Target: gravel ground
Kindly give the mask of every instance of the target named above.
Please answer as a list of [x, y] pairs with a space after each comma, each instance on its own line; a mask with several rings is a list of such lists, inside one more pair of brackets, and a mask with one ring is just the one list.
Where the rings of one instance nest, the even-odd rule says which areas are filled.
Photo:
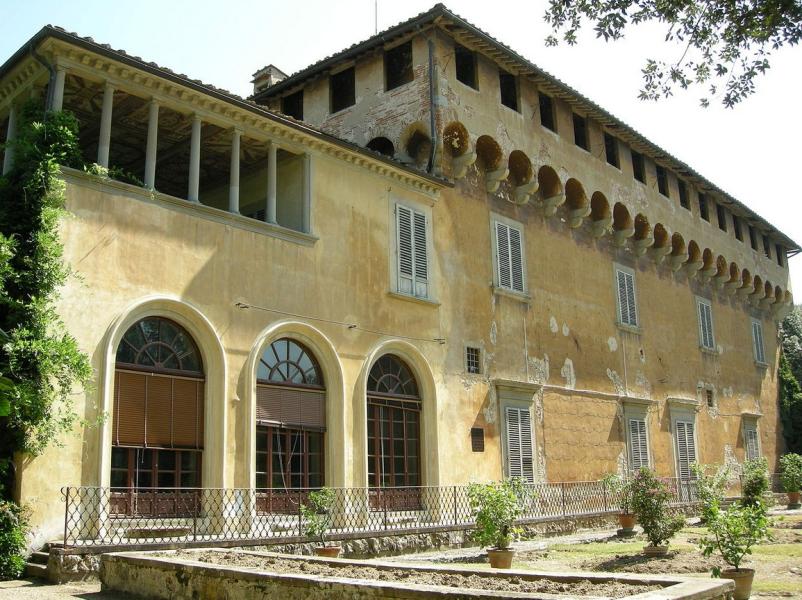
[[38, 579], [26, 579], [22, 580], [0, 582], [0, 599], [5, 600], [64, 600], [71, 599], [94, 600], [136, 600], [136, 597], [118, 592], [100, 592], [100, 582], [78, 582], [61, 585], [53, 585]]

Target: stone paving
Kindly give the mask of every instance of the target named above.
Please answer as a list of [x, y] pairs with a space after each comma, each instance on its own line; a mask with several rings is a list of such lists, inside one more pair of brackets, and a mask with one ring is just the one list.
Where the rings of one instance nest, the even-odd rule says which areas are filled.
[[65, 600], [70, 599], [93, 600], [136, 600], [135, 596], [113, 592], [101, 592], [99, 581], [80, 582], [58, 585], [52, 585], [40, 579], [24, 579], [22, 580], [0, 582], [0, 600]]

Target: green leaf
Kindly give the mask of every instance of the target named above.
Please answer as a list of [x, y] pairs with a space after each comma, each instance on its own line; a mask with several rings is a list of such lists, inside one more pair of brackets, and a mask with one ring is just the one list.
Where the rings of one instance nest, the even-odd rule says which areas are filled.
[[9, 415], [11, 407], [9, 400], [5, 398], [0, 398], [0, 417], [4, 417]]

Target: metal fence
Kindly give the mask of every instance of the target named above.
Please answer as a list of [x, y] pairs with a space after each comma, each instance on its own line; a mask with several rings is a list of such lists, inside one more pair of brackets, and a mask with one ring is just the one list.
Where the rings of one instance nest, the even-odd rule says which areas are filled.
[[[211, 543], [241, 543], [245, 545], [308, 541], [301, 506], [308, 503], [309, 489], [278, 490], [230, 489], [116, 489], [96, 487], [67, 487], [62, 489], [65, 507], [63, 544], [64, 548], [131, 545], [207, 545]], [[473, 527], [474, 523], [467, 486], [398, 488], [334, 488], [335, 502], [330, 512], [331, 524], [328, 538], [343, 539], [397, 533], [426, 532]], [[618, 499], [601, 481], [526, 484], [523, 496], [522, 523], [618, 512]], [[695, 481], [668, 479], [674, 506], [696, 501]]]

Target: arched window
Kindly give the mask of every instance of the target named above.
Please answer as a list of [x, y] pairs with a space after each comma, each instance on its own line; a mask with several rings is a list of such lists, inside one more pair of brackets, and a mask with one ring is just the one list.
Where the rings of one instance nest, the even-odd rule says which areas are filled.
[[[282, 338], [271, 343], [262, 353], [257, 366], [256, 447], [256, 487], [260, 489], [281, 489], [316, 488], [324, 485], [324, 463], [325, 401], [326, 395], [323, 376], [318, 363], [311, 351], [298, 341], [288, 338]], [[272, 506], [272, 511], [281, 511], [282, 507]]]
[[[182, 327], [169, 319], [153, 316], [138, 321], [126, 331], [117, 349], [115, 371], [114, 413], [112, 428], [112, 444], [111, 487], [116, 489], [167, 488], [201, 488], [201, 467], [204, 432], [204, 373], [201, 355], [191, 335]], [[121, 512], [147, 512], [151, 510], [131, 499], [130, 495], [117, 494], [115, 508]], [[160, 504], [159, 511], [175, 514], [182, 512], [176, 501], [168, 510], [166, 504]]]
[[417, 382], [411, 370], [398, 356], [388, 354], [379, 358], [371, 368], [367, 383], [368, 461], [368, 476], [369, 486], [383, 488], [417, 486], [421, 485], [420, 442], [420, 427], [421, 401]]

